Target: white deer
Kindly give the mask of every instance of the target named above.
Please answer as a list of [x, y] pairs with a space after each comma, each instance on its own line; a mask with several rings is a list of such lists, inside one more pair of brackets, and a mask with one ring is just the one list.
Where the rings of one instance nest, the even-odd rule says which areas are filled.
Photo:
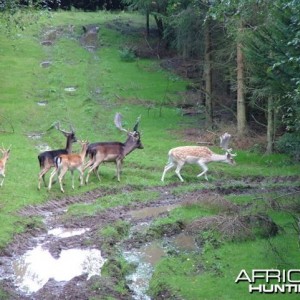
[[236, 165], [233, 157], [237, 155], [231, 153], [232, 149], [229, 149], [228, 146], [231, 136], [230, 134], [226, 133], [220, 137], [220, 147], [226, 151], [226, 153], [222, 155], [214, 153], [208, 148], [204, 146], [184, 146], [171, 149], [168, 154], [169, 159], [164, 169], [161, 179], [161, 181], [164, 181], [164, 178], [167, 171], [176, 166], [175, 172], [181, 181], [182, 182], [184, 181], [180, 173], [181, 170], [185, 163], [192, 164], [198, 164], [202, 168], [202, 172], [197, 175], [198, 178], [204, 175], [205, 179], [208, 180], [207, 175], [208, 168], [207, 164], [211, 162], [222, 162], [227, 163], [231, 165]]

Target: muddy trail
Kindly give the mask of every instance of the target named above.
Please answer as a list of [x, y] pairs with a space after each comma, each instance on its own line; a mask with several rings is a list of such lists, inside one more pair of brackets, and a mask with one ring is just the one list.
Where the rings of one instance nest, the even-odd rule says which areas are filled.
[[[178, 222], [171, 226], [164, 227], [159, 234], [153, 234], [149, 228], [154, 220], [166, 216], [174, 209], [190, 202], [213, 201], [220, 199], [225, 195], [253, 195], [253, 199], [264, 200], [259, 196], [266, 193], [276, 193], [276, 195], [283, 195], [300, 192], [299, 176], [292, 177], [260, 178], [244, 178], [243, 183], [233, 180], [223, 188], [221, 180], [206, 184], [206, 189], [201, 183], [201, 190], [182, 193], [175, 192], [180, 183], [163, 186], [151, 187], [144, 189], [145, 193], [154, 191], [158, 192], [159, 196], [146, 202], [134, 203], [124, 206], [119, 206], [102, 211], [95, 215], [70, 217], [67, 212], [69, 206], [76, 203], [91, 204], [107, 195], [115, 195], [134, 192], [139, 187], [133, 186], [103, 190], [99, 188], [82, 194], [78, 196], [68, 196], [50, 200], [40, 206], [29, 206], [18, 212], [23, 216], [42, 219], [41, 225], [30, 228], [25, 232], [14, 237], [14, 241], [1, 253], [1, 288], [8, 293], [10, 299], [89, 299], [93, 297], [104, 298], [110, 296], [119, 299], [150, 299], [147, 295], [147, 289], [156, 261], [174, 251], [201, 251], [201, 247], [193, 233], [191, 224], [185, 224]], [[127, 224], [126, 234], [108, 237], [101, 235], [101, 230], [110, 224], [118, 227], [121, 221], [121, 227], [116, 229], [122, 231], [122, 225]], [[116, 259], [117, 254], [123, 257], [133, 266], [131, 274], [122, 274], [121, 267]], [[111, 276], [101, 276], [101, 270], [105, 262], [112, 271]], [[116, 285], [122, 280], [127, 291], [117, 292]], [[228, 209], [234, 211], [239, 211], [242, 207], [227, 203]], [[50, 270], [49, 274], [43, 274]], [[285, 183], [283, 187], [279, 185]]]

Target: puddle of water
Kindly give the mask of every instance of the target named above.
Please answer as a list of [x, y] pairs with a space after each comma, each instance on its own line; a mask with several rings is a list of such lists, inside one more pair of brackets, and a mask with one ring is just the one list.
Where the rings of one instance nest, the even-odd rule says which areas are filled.
[[157, 242], [153, 242], [149, 244], [148, 244], [140, 249], [139, 252], [141, 253], [141, 257], [145, 262], [149, 263], [153, 266], [165, 255], [165, 251], [161, 245]]
[[154, 207], [148, 207], [138, 210], [132, 211], [130, 212], [131, 216], [135, 219], [142, 219], [146, 218], [151, 217], [151, 218], [156, 217], [160, 214], [165, 212], [169, 212], [175, 208], [178, 207], [178, 204], [173, 204], [175, 205], [169, 205]]
[[146, 293], [149, 287], [149, 283], [152, 276], [154, 267], [157, 262], [165, 255], [165, 251], [159, 242], [152, 242], [137, 250], [136, 249], [129, 252], [124, 252], [123, 254], [128, 263], [132, 263], [137, 266], [135, 272], [127, 276], [126, 279], [128, 283], [129, 288], [133, 291], [133, 299], [138, 300], [150, 300], [150, 298]]
[[194, 237], [186, 234], [184, 233], [180, 233], [172, 239], [171, 240], [176, 248], [180, 249], [181, 250], [193, 251], [197, 250], [197, 245], [196, 245]]
[[76, 91], [76, 87], [66, 87], [64, 90], [68, 92], [75, 92]]
[[84, 250], [80, 249], [76, 249], [62, 250], [59, 259], [55, 259], [48, 250], [43, 249], [42, 245], [39, 245], [32, 250], [27, 251], [22, 257], [13, 261], [13, 267], [15, 278], [15, 283], [23, 293], [29, 294], [37, 291], [43, 287], [51, 277], [52, 278], [57, 281], [68, 281], [77, 276], [84, 274], [88, 274], [88, 279], [94, 275], [100, 275], [101, 269], [105, 261], [105, 259], [101, 256], [101, 252], [96, 249], [88, 249]]
[[123, 252], [124, 257], [128, 263], [132, 263], [136, 265], [137, 265], [137, 267], [134, 273], [127, 276], [126, 277], [127, 282], [128, 280], [128, 285], [131, 291], [133, 291], [133, 299], [138, 300], [150, 300], [150, 297], [146, 295], [146, 291], [147, 291], [149, 287], [149, 283], [153, 272], [153, 269], [150, 263], [142, 262], [139, 253], [134, 251]]
[[49, 103], [48, 102], [47, 100], [40, 100], [42, 101], [38, 101], [37, 104], [39, 106], [45, 106]]
[[60, 228], [55, 228], [48, 231], [48, 235], [51, 235], [55, 236], [59, 238], [65, 238], [74, 236], [79, 235], [81, 235], [90, 230], [91, 229], [86, 228], [80, 229], [76, 229], [66, 228], [58, 227]]

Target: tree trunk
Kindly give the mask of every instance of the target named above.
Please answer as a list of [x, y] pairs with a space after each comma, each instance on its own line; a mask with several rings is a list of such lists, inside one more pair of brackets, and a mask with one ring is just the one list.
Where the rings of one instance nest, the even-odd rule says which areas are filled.
[[146, 33], [147, 39], [149, 37], [150, 31], [149, 15], [149, 11], [147, 9], [146, 14]]
[[160, 18], [156, 16], [154, 16], [155, 21], [157, 26], [159, 37], [162, 38], [163, 36], [164, 28], [163, 24], [163, 20]]
[[212, 78], [211, 57], [211, 39], [209, 21], [208, 21], [205, 26], [205, 43], [204, 64], [204, 70], [205, 90], [205, 94], [206, 122], [206, 128], [211, 129], [212, 129], [213, 125], [213, 111], [212, 90]]
[[268, 99], [268, 103], [267, 114], [268, 112], [267, 119], [267, 147], [266, 152], [267, 154], [271, 154], [273, 152], [274, 142], [274, 110], [273, 99], [274, 98], [270, 97]]
[[246, 105], [245, 96], [244, 89], [245, 91], [244, 84], [245, 86], [244, 77], [244, 56], [242, 52], [242, 47], [241, 43], [238, 43], [237, 46], [237, 128], [238, 136], [242, 136], [246, 133], [247, 129], [246, 112]]

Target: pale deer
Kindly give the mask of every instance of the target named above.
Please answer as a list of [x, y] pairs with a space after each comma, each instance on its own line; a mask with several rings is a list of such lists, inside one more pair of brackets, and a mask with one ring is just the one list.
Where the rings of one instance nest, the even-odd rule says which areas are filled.
[[52, 150], [43, 152], [38, 155], [38, 158], [40, 167], [40, 171], [38, 177], [38, 188], [40, 191], [41, 183], [42, 178], [45, 186], [46, 186], [45, 176], [48, 171], [55, 166], [54, 162], [54, 158], [59, 155], [62, 154], [70, 154], [72, 151], [72, 144], [77, 141], [74, 130], [71, 125], [71, 131], [69, 132], [61, 129], [60, 127], [60, 123], [59, 122], [55, 125], [56, 129], [63, 133], [64, 135], [67, 139], [66, 143], [66, 147], [63, 149]]
[[197, 175], [198, 178], [204, 175], [205, 179], [208, 180], [207, 175], [208, 168], [207, 164], [211, 162], [221, 162], [233, 165], [235, 164], [233, 157], [237, 155], [231, 153], [232, 149], [229, 149], [228, 146], [231, 136], [230, 134], [226, 133], [220, 137], [220, 147], [227, 152], [223, 155], [214, 153], [208, 148], [204, 146], [184, 146], [171, 149], [168, 154], [169, 159], [164, 169], [161, 179], [161, 181], [164, 181], [164, 178], [167, 171], [176, 166], [175, 172], [182, 183], [184, 181], [180, 173], [181, 170], [185, 163], [192, 164], [198, 164], [202, 168], [202, 172]]
[[10, 154], [10, 147], [7, 149], [6, 150], [3, 146], [0, 150], [2, 153], [2, 158], [0, 160], [0, 175], [2, 178], [0, 185], [1, 188], [4, 182], [5, 176], [6, 163], [9, 158]]
[[85, 182], [88, 183], [89, 177], [92, 171], [97, 172], [95, 173], [100, 181], [98, 170], [101, 163], [106, 162], [115, 162], [117, 171], [117, 180], [120, 181], [120, 175], [123, 161], [126, 156], [136, 149], [142, 149], [144, 148], [142, 143], [140, 134], [138, 130], [138, 126], [140, 121], [140, 118], [137, 119], [136, 123], [133, 128], [133, 131], [128, 131], [122, 127], [122, 117], [120, 113], [116, 113], [114, 120], [115, 126], [120, 130], [127, 133], [127, 139], [124, 143], [118, 142], [99, 142], [90, 144], [87, 151], [87, 155], [89, 156], [89, 160], [86, 165], [85, 169], [89, 168], [86, 178]]
[[81, 187], [83, 185], [84, 165], [84, 161], [89, 142], [85, 141], [80, 141], [78, 142], [82, 145], [81, 152], [78, 154], [74, 153], [68, 154], [61, 154], [54, 159], [55, 164], [55, 168], [52, 172], [50, 176], [49, 182], [48, 189], [50, 192], [52, 185], [52, 180], [55, 175], [58, 175], [58, 178], [61, 192], [64, 193], [64, 190], [62, 185], [62, 181], [65, 175], [68, 170], [71, 171], [72, 177], [72, 189], [74, 189], [74, 171], [77, 170], [80, 174], [80, 183]]

